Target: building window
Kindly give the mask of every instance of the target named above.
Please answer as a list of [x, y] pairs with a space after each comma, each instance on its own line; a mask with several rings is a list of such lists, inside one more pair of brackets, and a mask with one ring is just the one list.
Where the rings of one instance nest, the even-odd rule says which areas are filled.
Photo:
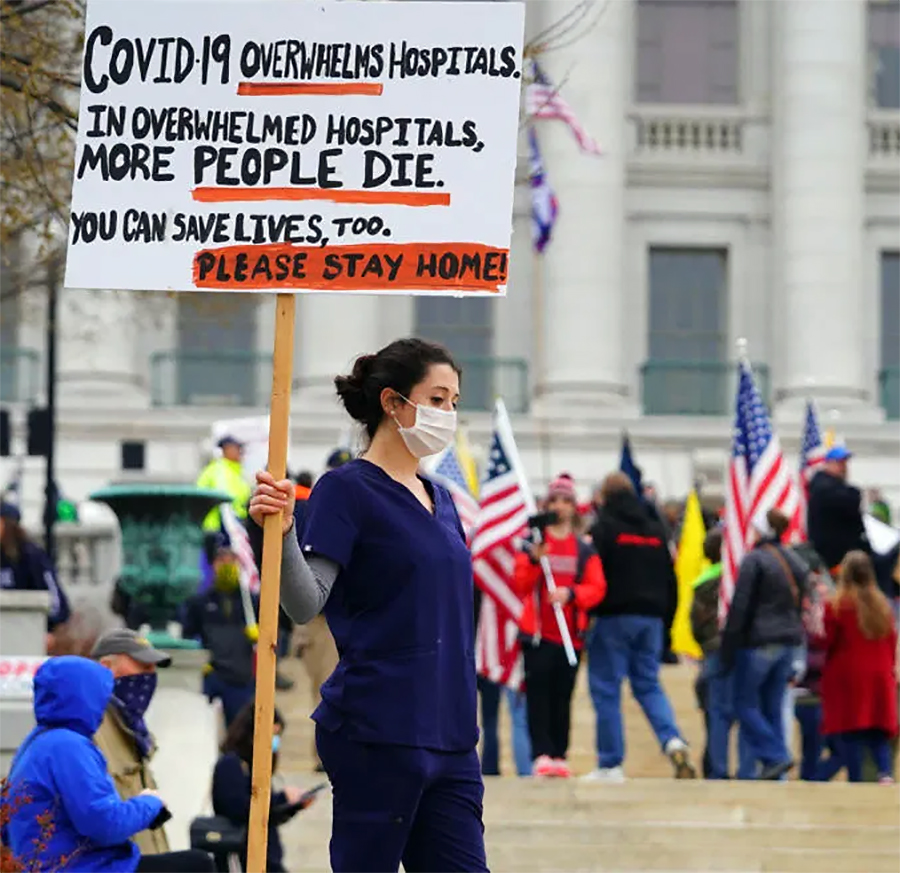
[[728, 251], [723, 249], [652, 247], [649, 253], [649, 311], [648, 360], [643, 369], [643, 395], [645, 411], [649, 414], [723, 414], [727, 406], [732, 369], [727, 362], [727, 287]]
[[230, 405], [259, 406], [261, 394], [258, 387], [263, 379], [260, 356], [256, 355], [256, 316], [259, 298], [253, 295], [190, 293], [177, 296], [177, 325], [176, 392], [178, 405]]
[[883, 251], [881, 255], [881, 322], [880, 355], [881, 370], [880, 379], [882, 405], [892, 419], [900, 418], [900, 251]]
[[871, 81], [871, 96], [876, 107], [886, 109], [900, 109], [900, 0], [870, 0], [868, 7], [868, 38]]
[[736, 105], [739, 100], [739, 12], [736, 0], [637, 0], [636, 99], [638, 103], [719, 105]]
[[468, 409], [489, 409], [494, 399], [494, 379], [492, 355], [493, 337], [493, 301], [486, 298], [461, 298], [417, 296], [415, 300], [416, 336], [445, 345], [459, 361], [464, 371], [461, 406]]

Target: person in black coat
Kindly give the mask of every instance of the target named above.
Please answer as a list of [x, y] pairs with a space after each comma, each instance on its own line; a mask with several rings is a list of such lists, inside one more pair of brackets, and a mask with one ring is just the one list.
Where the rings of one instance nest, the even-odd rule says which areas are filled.
[[696, 772], [659, 677], [666, 627], [671, 625], [677, 605], [677, 581], [662, 522], [652, 516], [627, 475], [619, 472], [608, 475], [602, 486], [603, 505], [590, 534], [602, 564], [607, 584], [606, 598], [591, 611], [594, 619], [587, 641], [590, 692], [597, 716], [598, 767], [592, 777], [601, 781], [622, 781], [625, 747], [620, 698], [622, 681], [627, 677], [633, 694], [649, 721], [665, 754], [670, 758], [677, 778], [696, 778]]
[[[227, 819], [237, 828], [247, 828], [250, 814], [255, 718], [254, 704], [251, 700], [240, 712], [231, 725], [221, 746], [221, 754], [215, 766], [212, 787], [212, 801], [214, 813]], [[284, 873], [283, 850], [278, 829], [313, 802], [314, 795], [305, 795], [298, 787], [286, 786], [282, 791], [273, 791], [271, 795], [266, 860], [266, 870], [270, 873]], [[276, 773], [280, 744], [286, 723], [277, 708], [274, 715], [273, 752], [272, 773]], [[217, 870], [228, 871], [227, 857], [215, 856]], [[246, 870], [247, 860], [246, 844], [241, 854], [242, 869]]]
[[15, 505], [4, 501], [0, 505], [0, 589], [47, 591], [51, 597], [47, 621], [47, 651], [53, 651], [55, 630], [71, 618], [71, 609], [68, 599], [58, 581], [53, 562], [44, 550], [29, 540], [21, 524], [20, 512]]
[[825, 462], [812, 478], [809, 484], [808, 509], [808, 533], [810, 542], [834, 575], [846, 554], [850, 551], [860, 549], [871, 556], [871, 550], [866, 533], [863, 518], [862, 495], [859, 489], [847, 483], [848, 462], [852, 455], [844, 446], [835, 446], [827, 452]]

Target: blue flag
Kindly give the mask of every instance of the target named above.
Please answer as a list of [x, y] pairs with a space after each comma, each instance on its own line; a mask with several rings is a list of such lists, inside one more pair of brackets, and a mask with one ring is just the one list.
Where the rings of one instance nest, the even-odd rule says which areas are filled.
[[632, 455], [630, 441], [627, 433], [623, 434], [620, 467], [620, 471], [626, 474], [631, 480], [634, 486], [636, 494], [641, 498], [643, 494], [642, 475], [641, 469], [636, 464]]

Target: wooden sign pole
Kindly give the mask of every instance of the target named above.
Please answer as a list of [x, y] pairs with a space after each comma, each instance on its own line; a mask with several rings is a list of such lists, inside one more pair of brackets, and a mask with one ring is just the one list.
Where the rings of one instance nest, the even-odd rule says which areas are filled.
[[[282, 514], [266, 516], [264, 527], [255, 702], [255, 722], [248, 840], [247, 873], [265, 873], [270, 809], [275, 682], [282, 546]], [[286, 476], [294, 340], [295, 296], [290, 294], [277, 294], [269, 430], [268, 470], [277, 482]]]

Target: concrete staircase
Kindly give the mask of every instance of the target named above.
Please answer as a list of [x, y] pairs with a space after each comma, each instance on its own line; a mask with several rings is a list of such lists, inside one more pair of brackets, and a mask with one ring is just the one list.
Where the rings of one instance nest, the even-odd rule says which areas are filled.
[[[730, 873], [894, 873], [900, 870], [900, 795], [895, 788], [873, 785], [782, 783], [717, 783], [640, 779], [616, 786], [564, 781], [513, 780], [500, 777], [487, 780], [485, 814], [489, 866], [494, 873], [532, 873], [556, 871], [718, 871]], [[327, 848], [331, 801], [327, 796], [282, 830], [289, 870], [320, 871], [329, 869]]]
[[[628, 749], [625, 769], [630, 781], [622, 785], [603, 785], [570, 780], [517, 779], [507, 776], [486, 780], [485, 817], [489, 865], [493, 873], [537, 873], [541, 871], [622, 871], [665, 871], [742, 873], [900, 873], [900, 790], [895, 786], [829, 784], [675, 781], [645, 719], [625, 688], [622, 695]], [[285, 670], [298, 680], [296, 691], [278, 694], [278, 704], [288, 719], [281, 764], [289, 782], [307, 787], [324, 779], [310, 772], [312, 736], [307, 685], [300, 663], [285, 663]], [[331, 801], [325, 792], [317, 803], [282, 829], [288, 869], [296, 872], [328, 870]], [[702, 753], [703, 727], [693, 694], [694, 667], [683, 665], [663, 668], [662, 677], [683, 733], [694, 745], [695, 757]], [[573, 724], [570, 760], [576, 773], [587, 773], [594, 765], [594, 715], [586, 690], [586, 672], [582, 667], [573, 705]], [[502, 768], [505, 775], [514, 773], [508, 749], [509, 732], [504, 720], [501, 726]]]

